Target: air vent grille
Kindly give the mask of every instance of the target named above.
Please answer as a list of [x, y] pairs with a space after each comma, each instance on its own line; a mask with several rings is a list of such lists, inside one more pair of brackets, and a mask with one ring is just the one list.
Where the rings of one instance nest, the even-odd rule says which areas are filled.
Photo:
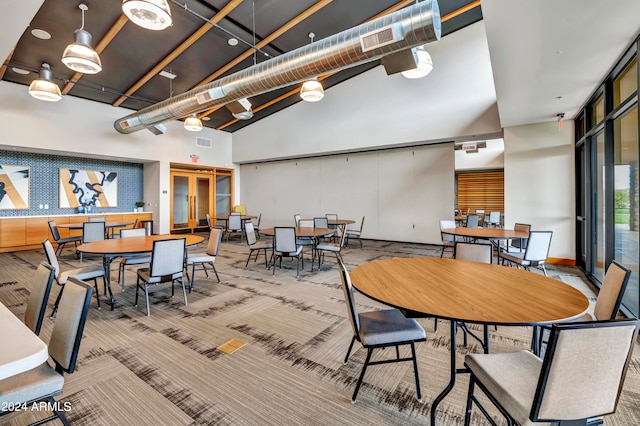
[[360, 36], [362, 51], [365, 52], [396, 42], [403, 39], [401, 27], [394, 25], [390, 25], [377, 30]]
[[196, 146], [201, 147], [208, 148], [212, 148], [212, 141], [213, 140], [204, 138], [198, 137], [196, 139]]

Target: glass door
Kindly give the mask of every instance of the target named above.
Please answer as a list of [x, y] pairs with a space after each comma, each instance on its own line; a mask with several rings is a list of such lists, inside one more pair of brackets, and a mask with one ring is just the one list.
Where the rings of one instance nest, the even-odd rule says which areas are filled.
[[230, 214], [231, 208], [231, 176], [217, 175], [216, 178], [216, 207], [215, 211], [217, 216], [226, 216]]
[[198, 174], [193, 176], [194, 178], [193, 205], [193, 214], [194, 222], [192, 223], [192, 227], [207, 227], [206, 214], [212, 212], [212, 174]]
[[592, 272], [594, 277], [602, 282], [604, 278], [606, 264], [605, 240], [606, 242], [606, 221], [605, 170], [605, 141], [604, 132], [602, 131], [595, 136], [595, 169], [593, 175], [595, 179], [593, 187], [595, 193], [594, 196], [594, 251]]
[[171, 230], [182, 230], [190, 228], [190, 218], [191, 214], [190, 209], [190, 202], [191, 200], [189, 190], [190, 174], [184, 173], [177, 173], [173, 172], [171, 178], [172, 209], [171, 212]]

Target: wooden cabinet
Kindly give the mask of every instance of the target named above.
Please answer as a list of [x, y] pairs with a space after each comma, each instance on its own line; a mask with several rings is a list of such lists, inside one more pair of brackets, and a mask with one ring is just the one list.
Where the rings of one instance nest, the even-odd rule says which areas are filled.
[[25, 245], [25, 218], [12, 218], [2, 220], [0, 224], [0, 247], [9, 247]]

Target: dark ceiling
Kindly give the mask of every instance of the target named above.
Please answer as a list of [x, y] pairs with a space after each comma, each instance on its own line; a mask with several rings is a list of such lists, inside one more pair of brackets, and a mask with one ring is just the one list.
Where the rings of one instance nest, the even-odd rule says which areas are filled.
[[[232, 73], [292, 50], [310, 42], [308, 34], [314, 32], [316, 41], [360, 24], [377, 15], [414, 4], [413, 0], [182, 0], [170, 1], [173, 25], [163, 31], [150, 31], [131, 23], [122, 13], [120, 0], [46, 0], [0, 69], [2, 80], [29, 86], [43, 63], [50, 63], [56, 82], [65, 94], [134, 110], [138, 110], [189, 90], [201, 84]], [[209, 121], [203, 121], [205, 126], [232, 132], [300, 101], [295, 85], [250, 98], [255, 116], [249, 120], [236, 120], [226, 108], [222, 107], [208, 114]], [[80, 2], [87, 5], [84, 29], [93, 35], [93, 46], [100, 54], [103, 70], [96, 75], [76, 74], [61, 63], [62, 53], [67, 45], [73, 42], [73, 31], [81, 26]], [[482, 19], [480, 0], [438, 0], [442, 20], [442, 37]], [[337, 73], [323, 80], [324, 90], [378, 65], [379, 60]], [[37, 38], [30, 33], [34, 29], [43, 29], [52, 35], [47, 41]], [[160, 69], [178, 75], [172, 81], [157, 74]], [[194, 41], [193, 35], [203, 26], [209, 30]], [[241, 41], [232, 47], [227, 41], [233, 36]], [[176, 49], [193, 40], [182, 53], [177, 54]], [[25, 75], [14, 72], [13, 67], [32, 72]], [[213, 26], [206, 20], [217, 21]], [[253, 33], [255, 17], [255, 44]]]

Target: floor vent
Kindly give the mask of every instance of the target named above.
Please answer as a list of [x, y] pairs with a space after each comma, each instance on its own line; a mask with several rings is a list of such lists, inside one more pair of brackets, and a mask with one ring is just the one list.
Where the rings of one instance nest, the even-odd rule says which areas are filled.
[[204, 138], [198, 137], [196, 139], [196, 146], [200, 147], [211, 148], [212, 148], [212, 141], [213, 140]]

